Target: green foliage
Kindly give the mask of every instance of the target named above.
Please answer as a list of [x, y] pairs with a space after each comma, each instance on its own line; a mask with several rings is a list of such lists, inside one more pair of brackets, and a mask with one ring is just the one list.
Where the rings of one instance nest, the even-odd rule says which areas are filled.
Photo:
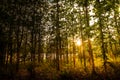
[[[60, 79], [65, 80], [80, 80], [78, 79], [87, 80], [85, 79], [95, 80], [95, 79], [99, 80], [100, 77], [104, 78], [113, 76], [112, 80], [113, 79], [118, 79], [119, 72], [120, 53], [120, 37], [119, 18], [120, 18], [118, 9], [120, 4], [119, 0], [15, 0], [2, 0], [0, 3], [0, 71], [0, 75], [8, 75], [8, 78], [16, 74], [13, 78], [22, 77], [26, 77], [20, 74], [24, 73], [29, 78], [24, 78], [27, 79], [33, 77], [39, 80], [56, 80]], [[81, 45], [76, 45], [76, 40], [81, 39]], [[93, 71], [93, 75], [91, 66], [94, 67], [96, 72]], [[58, 71], [55, 67], [60, 68]], [[91, 61], [93, 57], [94, 61]], [[83, 70], [86, 69], [86, 72]], [[90, 42], [87, 41], [90, 40]], [[80, 62], [81, 59], [81, 64]]]

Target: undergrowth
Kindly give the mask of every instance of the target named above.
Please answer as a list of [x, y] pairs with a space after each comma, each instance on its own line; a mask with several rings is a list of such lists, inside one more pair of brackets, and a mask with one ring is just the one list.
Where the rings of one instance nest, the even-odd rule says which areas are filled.
[[[30, 72], [33, 70], [33, 66], [30, 65], [32, 64], [28, 64], [25, 69], [25, 64], [24, 66], [23, 64], [24, 67], [20, 68], [18, 72], [15, 72], [13, 68], [13, 72], [11, 76], [10, 73], [11, 75], [11, 70], [10, 72], [8, 68], [8, 70], [3, 70], [1, 74], [0, 75], [0, 80], [118, 80], [120, 79], [119, 74], [120, 76], [120, 64], [116, 63], [109, 62], [107, 63], [107, 67], [106, 71], [107, 71], [106, 73], [103, 66], [97, 67], [95, 67], [95, 71], [93, 73], [88, 67], [86, 72], [84, 69], [71, 67], [60, 68], [62, 69], [58, 71], [58, 70], [49, 63], [40, 64], [35, 66], [34, 66], [34, 75], [30, 73], [33, 73], [33, 72]], [[2, 74], [3, 73], [5, 74]]]

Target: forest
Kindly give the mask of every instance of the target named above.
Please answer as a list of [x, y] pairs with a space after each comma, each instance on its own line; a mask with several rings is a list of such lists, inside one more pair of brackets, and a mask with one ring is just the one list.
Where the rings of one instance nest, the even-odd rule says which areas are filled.
[[0, 80], [119, 80], [120, 78], [120, 0], [1, 0], [0, 3]]

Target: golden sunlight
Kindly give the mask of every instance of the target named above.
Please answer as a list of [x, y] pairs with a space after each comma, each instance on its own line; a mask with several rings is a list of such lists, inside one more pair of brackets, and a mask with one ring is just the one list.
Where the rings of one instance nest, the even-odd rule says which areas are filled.
[[120, 12], [120, 7], [119, 5], [118, 11]]
[[80, 39], [76, 39], [76, 45], [80, 46], [82, 43]]

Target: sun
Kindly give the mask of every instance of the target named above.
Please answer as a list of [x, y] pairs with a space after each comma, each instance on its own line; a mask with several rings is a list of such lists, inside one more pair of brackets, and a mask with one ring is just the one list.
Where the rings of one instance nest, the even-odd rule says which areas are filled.
[[80, 39], [76, 39], [76, 45], [80, 46], [82, 43]]
[[120, 7], [119, 5], [118, 11], [120, 12]]

